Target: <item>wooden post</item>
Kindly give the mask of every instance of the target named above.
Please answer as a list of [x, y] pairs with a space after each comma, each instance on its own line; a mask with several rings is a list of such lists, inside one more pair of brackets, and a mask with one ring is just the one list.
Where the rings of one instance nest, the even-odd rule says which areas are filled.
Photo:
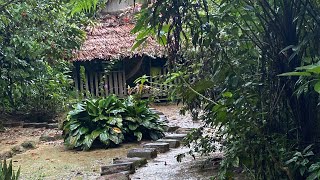
[[108, 95], [114, 94], [113, 93], [114, 91], [113, 87], [114, 88], [112, 73], [110, 72], [109, 76], [108, 77], [109, 82], [108, 80], [109, 86], [108, 85], [109, 92], [110, 94]]
[[109, 94], [109, 89], [108, 80], [108, 76], [105, 72], [104, 77], [104, 87], [106, 98]]
[[117, 90], [119, 90], [118, 81], [118, 75], [117, 77], [118, 72], [113, 72], [114, 84], [115, 95], [119, 95], [119, 91]]
[[88, 94], [86, 93], [90, 93], [89, 84], [89, 74], [86, 70], [85, 75], [86, 73], [86, 77], [85, 82], [86, 80], [85, 85], [86, 85], [85, 92], [85, 96], [88, 97]]
[[74, 74], [75, 88], [76, 93], [76, 97], [79, 98], [79, 84], [78, 75], [77, 68], [75, 68]]
[[126, 76], [125, 71], [123, 71], [123, 75], [124, 87], [124, 96], [127, 96], [128, 91], [126, 81]]
[[95, 83], [95, 93], [96, 97], [97, 97], [101, 96], [99, 94], [99, 83], [98, 76], [98, 72], [94, 72], [95, 77], [94, 75]]
[[93, 72], [90, 72], [90, 77], [89, 75], [90, 79], [90, 93], [94, 96], [95, 96], [94, 87], [94, 76]]
[[123, 97], [124, 96], [123, 85], [123, 74], [121, 71], [116, 74], [118, 74], [119, 86], [119, 97]]

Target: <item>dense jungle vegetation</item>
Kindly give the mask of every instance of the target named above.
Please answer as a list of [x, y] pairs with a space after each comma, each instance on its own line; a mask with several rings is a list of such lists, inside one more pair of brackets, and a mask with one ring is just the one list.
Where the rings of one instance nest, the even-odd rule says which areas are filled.
[[8, 1], [0, 0], [0, 101], [0, 112], [12, 115], [22, 115], [27, 118], [32, 116], [32, 119], [41, 120], [45, 121], [53, 117], [65, 107], [70, 93], [71, 87], [69, 64], [65, 59], [70, 58], [72, 50], [78, 48], [84, 40], [85, 33], [79, 28], [87, 23], [88, 19], [86, 15], [82, 13], [77, 16], [70, 16], [73, 5], [63, 0], [54, 1], [48, 0], [29, 0], [27, 1], [13, 0]]
[[[206, 155], [217, 150], [213, 143], [222, 142], [221, 150], [226, 154], [220, 168], [218, 179], [230, 179], [234, 177], [234, 169], [239, 168], [251, 179], [306, 179], [311, 180], [320, 178], [320, 153], [319, 149], [320, 127], [319, 101], [320, 85], [320, 66], [319, 62], [320, 46], [320, 2], [315, 0], [158, 0], [139, 12], [137, 24], [132, 33], [137, 33], [137, 45], [141, 44], [150, 36], [156, 37], [168, 50], [169, 60], [168, 65], [172, 70], [164, 84], [179, 78], [179, 83], [170, 89], [171, 98], [182, 102], [185, 106], [183, 111], [189, 111], [206, 124], [189, 135], [187, 140], [192, 149], [191, 153], [199, 153]], [[35, 0], [22, 1], [18, 0], [0, 1], [0, 105], [2, 113], [51, 115], [69, 102], [66, 98], [71, 91], [68, 64], [64, 61], [74, 49], [79, 47], [84, 37], [81, 26], [86, 24], [93, 11], [83, 13], [79, 10], [94, 10], [98, 0], [75, 0], [71, 3], [67, 1]], [[211, 128], [216, 129], [216, 134], [209, 133]]]
[[[194, 147], [193, 152], [208, 154], [216, 150], [212, 142], [223, 141], [221, 149], [225, 152], [225, 157], [221, 164], [220, 178], [233, 178], [233, 168], [241, 167], [248, 177], [254, 179], [316, 179], [320, 177], [319, 147], [320, 127], [319, 110], [319, 51], [319, 16], [320, 6], [319, 1], [299, 0], [281, 0], [277, 1], [267, 0], [258, 1], [246, 0], [222, 0], [212, 1], [176, 0], [158, 0], [151, 6], [141, 12], [134, 31], [139, 33], [137, 43], [141, 43], [148, 36], [157, 36], [160, 42], [167, 46], [170, 58], [170, 65], [174, 70], [170, 75], [167, 82], [179, 77], [181, 83], [172, 89], [173, 95], [181, 98], [186, 110], [193, 111], [196, 117], [198, 111], [203, 110], [204, 114], [200, 114], [201, 120], [205, 122], [205, 126], [189, 135], [189, 145]], [[214, 128], [218, 130], [215, 135], [206, 132], [206, 128]]]

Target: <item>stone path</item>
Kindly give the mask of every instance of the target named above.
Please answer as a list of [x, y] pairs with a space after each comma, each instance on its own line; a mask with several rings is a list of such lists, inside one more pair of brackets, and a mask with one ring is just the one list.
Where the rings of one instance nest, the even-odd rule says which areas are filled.
[[187, 134], [172, 134], [165, 137], [155, 142], [145, 144], [140, 148], [135, 148], [128, 151], [127, 158], [117, 159], [113, 160], [113, 164], [105, 166], [101, 166], [101, 177], [98, 179], [105, 180], [128, 180], [130, 179], [129, 175], [134, 173], [136, 169], [137, 169], [146, 164], [147, 160], [151, 160], [155, 158], [162, 153], [166, 153], [174, 148], [179, 148], [181, 141]]
[[[101, 166], [101, 175], [100, 180], [130, 180], [130, 174], [132, 174], [139, 168], [144, 165], [150, 160], [156, 158], [159, 154], [166, 153], [172, 149], [179, 148], [180, 145], [183, 138], [187, 136], [187, 133], [193, 129], [189, 128], [169, 127], [166, 131], [174, 131], [180, 133], [174, 133], [168, 134], [162, 139], [157, 140], [157, 141], [145, 144], [140, 148], [136, 148], [128, 150], [127, 158], [118, 159], [114, 159], [112, 164], [105, 166]], [[154, 109], [151, 109], [155, 112], [160, 115], [160, 120], [167, 121], [164, 114]], [[162, 154], [165, 155], [167, 154]]]

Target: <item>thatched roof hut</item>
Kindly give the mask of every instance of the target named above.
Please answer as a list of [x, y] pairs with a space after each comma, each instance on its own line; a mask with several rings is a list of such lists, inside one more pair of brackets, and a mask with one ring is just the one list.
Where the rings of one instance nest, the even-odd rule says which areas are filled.
[[93, 27], [88, 27], [86, 30], [87, 35], [86, 40], [82, 46], [81, 49], [75, 52], [72, 61], [80, 61], [103, 60], [107, 61], [114, 60], [120, 60], [124, 58], [128, 58], [136, 56], [165, 57], [165, 53], [164, 48], [159, 45], [154, 39], [149, 38], [145, 44], [133, 51], [132, 52], [132, 47], [136, 40], [136, 35], [131, 33], [131, 30], [135, 27], [134, 13], [136, 8], [129, 8], [125, 10], [117, 13], [104, 15], [104, 17], [100, 19], [97, 25]]
[[[135, 25], [134, 13], [139, 10], [139, 6], [135, 6], [121, 11], [104, 14], [95, 26], [86, 28], [87, 35], [86, 40], [80, 49], [74, 52], [72, 61], [75, 67], [74, 72], [75, 87], [78, 92], [87, 96], [90, 94], [96, 96], [106, 96], [111, 94], [115, 94], [120, 97], [123, 97], [127, 95], [128, 85], [132, 86], [135, 79], [143, 75], [148, 75], [155, 74], [151, 72], [158, 72], [163, 74], [167, 72], [163, 67], [166, 61], [165, 58], [166, 55], [165, 48], [160, 45], [153, 38], [148, 38], [146, 42], [132, 52], [132, 48], [136, 40], [136, 35], [131, 33], [131, 31]], [[81, 68], [85, 67], [85, 74], [81, 73]], [[110, 69], [109, 65], [116, 61], [116, 63]]]

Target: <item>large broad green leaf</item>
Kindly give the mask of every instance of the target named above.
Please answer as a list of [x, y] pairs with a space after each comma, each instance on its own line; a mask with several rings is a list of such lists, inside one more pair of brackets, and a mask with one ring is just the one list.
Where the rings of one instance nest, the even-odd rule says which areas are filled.
[[82, 135], [85, 134], [90, 130], [86, 127], [83, 126], [79, 128], [76, 132], [78, 135]]
[[124, 120], [134, 122], [136, 122], [136, 119], [132, 117], [125, 117]]
[[112, 110], [109, 112], [115, 115], [119, 114], [117, 113], [121, 113], [125, 112], [125, 109], [124, 108], [120, 108]]
[[140, 124], [147, 128], [151, 128], [150, 127], [152, 123], [149, 121], [145, 121], [145, 120]]
[[82, 135], [77, 134], [77, 135], [72, 136], [69, 138], [69, 142], [68, 143], [70, 147], [76, 147], [76, 145], [79, 140], [81, 136]]
[[94, 130], [91, 134], [91, 138], [94, 140], [99, 136], [101, 136], [99, 135], [105, 131], [102, 129], [96, 129], [98, 130]]
[[84, 105], [82, 103], [78, 103], [72, 107], [75, 109], [71, 111], [67, 114], [71, 116], [79, 114], [81, 112], [85, 111]]
[[120, 123], [122, 123], [122, 118], [120, 117], [109, 117], [108, 123], [111, 125], [116, 125]]
[[90, 149], [92, 145], [94, 140], [91, 135], [92, 134], [87, 134], [89, 135], [86, 135], [84, 140], [83, 143], [83, 149], [85, 150], [89, 150]]
[[112, 103], [116, 101], [116, 97], [113, 95], [111, 95], [104, 99], [101, 99], [99, 102], [99, 108], [102, 109], [108, 109]]
[[137, 40], [134, 45], [133, 45], [131, 50], [133, 51], [136, 50], [140, 45], [141, 47], [141, 43], [142, 44], [146, 41], [148, 37], [144, 37], [144, 38]]
[[307, 72], [286, 72], [288, 73], [283, 73], [277, 76], [311, 76], [311, 74]]
[[116, 144], [119, 144], [123, 141], [116, 135], [114, 135], [110, 134], [109, 139]]
[[320, 74], [320, 65], [307, 65], [309, 66], [304, 66], [296, 68], [296, 70], [306, 70], [307, 72], [311, 72], [316, 74]]
[[87, 104], [87, 108], [88, 114], [94, 116], [98, 116], [99, 110], [97, 106], [95, 105], [95, 101], [91, 100], [87, 100], [86, 102]]
[[105, 130], [106, 131], [104, 131], [99, 135], [99, 139], [103, 142], [105, 142], [109, 140], [109, 132]]
[[314, 89], [314, 90], [320, 94], [320, 81], [319, 81], [315, 84]]
[[92, 120], [92, 121], [97, 122], [98, 121], [105, 120], [109, 120], [109, 117], [106, 116], [102, 114], [98, 114], [100, 115]]
[[81, 126], [81, 123], [78, 122], [70, 124], [70, 131], [74, 131], [76, 129], [80, 126]]
[[128, 126], [130, 130], [134, 131], [140, 126], [138, 124], [134, 124], [130, 123]]
[[137, 138], [137, 141], [141, 141], [141, 140], [143, 136], [143, 134], [141, 133], [142, 132], [136, 131], [134, 132], [134, 136], [138, 137]]

